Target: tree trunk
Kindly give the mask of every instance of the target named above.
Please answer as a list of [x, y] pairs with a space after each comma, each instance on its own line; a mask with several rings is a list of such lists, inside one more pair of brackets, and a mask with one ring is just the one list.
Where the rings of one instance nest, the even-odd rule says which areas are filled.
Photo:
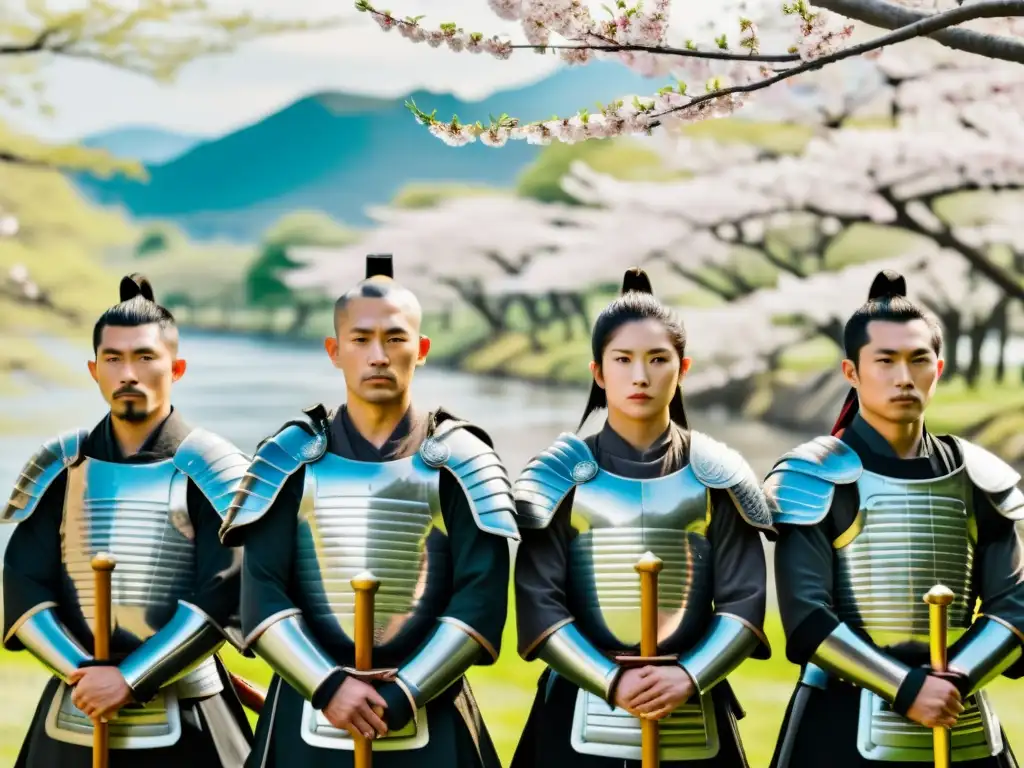
[[822, 325], [818, 325], [816, 328], [817, 333], [833, 341], [841, 351], [845, 352], [845, 340], [844, 338], [845, 324], [834, 318], [828, 324]]
[[488, 297], [483, 291], [479, 280], [465, 281], [454, 278], [441, 278], [441, 282], [456, 291], [462, 300], [481, 315], [493, 335], [498, 335], [507, 331], [506, 314], [507, 302], [498, 301], [496, 307], [492, 305]]
[[989, 330], [989, 323], [975, 322], [968, 335], [970, 342], [970, 359], [964, 376], [968, 389], [975, 389], [980, 376], [982, 363], [981, 358], [981, 349]]
[[309, 320], [312, 313], [313, 307], [307, 303], [299, 302], [295, 308], [295, 315], [291, 324], [286, 333], [290, 336], [297, 336], [302, 332]]
[[991, 321], [998, 336], [998, 342], [997, 359], [995, 373], [995, 382], [1002, 385], [1005, 381], [1006, 367], [1005, 357], [1009, 338], [1009, 301], [1000, 301]]
[[522, 305], [526, 313], [528, 326], [527, 331], [532, 352], [539, 352], [543, 351], [543, 345], [539, 337], [539, 333], [545, 325], [543, 316], [539, 309], [539, 298], [528, 294], [521, 294], [511, 297], [510, 303], [517, 302]]

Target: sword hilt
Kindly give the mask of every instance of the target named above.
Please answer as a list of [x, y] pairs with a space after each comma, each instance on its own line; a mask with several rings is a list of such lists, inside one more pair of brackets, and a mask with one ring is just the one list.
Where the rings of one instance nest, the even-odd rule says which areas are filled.
[[[640, 654], [644, 657], [652, 658], [657, 656], [658, 634], [658, 576], [663, 567], [663, 561], [651, 552], [646, 552], [634, 567], [640, 577], [641, 633]], [[641, 718], [641, 742], [642, 768], [658, 768], [660, 760], [660, 751], [658, 721]]]
[[[923, 598], [929, 607], [929, 637], [931, 668], [937, 672], [948, 672], [948, 607], [955, 599], [954, 592], [939, 583], [931, 588]], [[936, 768], [951, 768], [951, 746], [950, 729], [941, 726], [933, 729], [934, 760]]]
[[[380, 582], [371, 571], [365, 571], [352, 578], [350, 584], [355, 594], [354, 625], [355, 667], [357, 671], [369, 672], [372, 668], [372, 656], [374, 641], [374, 609], [375, 595], [379, 588]], [[372, 768], [372, 741], [360, 736], [354, 736], [354, 760], [355, 768]]]
[[[91, 566], [94, 573], [95, 595], [95, 615], [93, 632], [94, 660], [107, 662], [110, 658], [111, 620], [111, 587], [112, 573], [116, 566], [116, 560], [110, 553], [99, 553], [91, 559]], [[99, 717], [93, 724], [93, 768], [107, 768], [109, 764], [109, 726], [105, 719]]]

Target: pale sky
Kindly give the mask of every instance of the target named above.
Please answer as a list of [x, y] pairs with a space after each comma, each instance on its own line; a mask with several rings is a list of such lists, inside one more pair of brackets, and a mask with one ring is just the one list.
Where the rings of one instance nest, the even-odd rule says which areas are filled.
[[[0, 112], [11, 124], [50, 141], [71, 140], [111, 128], [144, 125], [209, 136], [222, 134], [250, 123], [312, 92], [332, 90], [397, 98], [419, 88], [452, 93], [466, 100], [482, 99], [494, 91], [518, 87], [545, 77], [558, 67], [557, 57], [519, 50], [504, 62], [484, 54], [457, 53], [410, 42], [394, 31], [384, 34], [368, 15], [355, 11], [353, 0], [209, 0], [213, 9], [236, 10], [241, 7], [254, 12], [294, 18], [313, 19], [338, 16], [348, 20], [348, 25], [326, 31], [265, 38], [246, 45], [231, 54], [197, 60], [185, 68], [173, 85], [164, 85], [96, 63], [75, 59], [52, 60], [44, 70], [48, 98], [58, 111], [56, 117], [43, 118], [29, 110]], [[519, 23], [502, 21], [491, 12], [485, 0], [380, 0], [381, 5], [399, 17], [426, 14], [422, 23], [455, 21], [468, 31], [509, 35], [516, 42], [524, 42]], [[675, 19], [686, 18], [690, 27], [720, 15], [722, 4], [703, 0], [675, 0], [672, 8]], [[758, 4], [766, 0], [730, 0]]]

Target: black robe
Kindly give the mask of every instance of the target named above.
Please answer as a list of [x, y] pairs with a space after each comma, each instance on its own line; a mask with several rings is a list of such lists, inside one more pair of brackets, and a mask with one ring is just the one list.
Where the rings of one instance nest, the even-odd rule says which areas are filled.
[[[711, 490], [712, 514], [707, 536], [713, 547], [714, 607], [710, 600], [694, 612], [681, 648], [658, 648], [661, 653], [680, 653], [695, 645], [703, 636], [715, 610], [739, 616], [754, 627], [763, 628], [767, 595], [765, 553], [758, 530], [744, 522], [726, 491]], [[521, 530], [522, 540], [516, 556], [515, 581], [519, 646], [523, 654], [552, 627], [572, 617], [566, 596], [569, 548], [574, 534], [569, 522], [575, 492], [570, 492], [545, 530]], [[577, 753], [571, 746], [570, 735], [578, 687], [548, 668], [540, 676], [536, 698], [511, 766], [518, 768], [640, 768], [640, 763]], [[606, 424], [602, 431], [585, 439], [602, 470], [637, 480], [664, 476], [684, 468], [689, 460], [689, 432], [673, 424], [651, 448], [642, 453], [632, 447]], [[744, 768], [748, 766], [736, 723], [745, 716], [727, 680], [712, 688], [721, 748], [716, 758], [696, 761], [662, 761], [661, 768]], [[766, 640], [753, 656], [766, 659], [769, 653]]]
[[[68, 473], [62, 472], [47, 489], [31, 516], [16, 526], [5, 553], [3, 577], [4, 599], [4, 638], [13, 624], [29, 610], [43, 602], [54, 602], [63, 625], [92, 653], [91, 632], [80, 611], [67, 608], [75, 600], [64, 599], [72, 585], [61, 557], [61, 530]], [[145, 762], [147, 768], [178, 768], [184, 764], [237, 767], [252, 745], [252, 729], [221, 661], [216, 660], [224, 691], [204, 700], [180, 700], [182, 735], [172, 747], [141, 750], [110, 750], [110, 768], [127, 768]], [[189, 479], [187, 495], [188, 511], [195, 534], [195, 560], [197, 569], [194, 593], [186, 599], [221, 626], [237, 628], [242, 552], [222, 546], [218, 537], [221, 519], [201, 491]], [[83, 443], [81, 455], [100, 461], [120, 463], [150, 463], [171, 458], [191, 430], [174, 409], [166, 420], [155, 429], [137, 454], [124, 458], [112, 431], [109, 415], [102, 420]], [[53, 740], [45, 734], [45, 717], [60, 682], [55, 676], [46, 685], [14, 768], [92, 768], [92, 749]], [[137, 645], [115, 630], [111, 639], [111, 657], [117, 659], [132, 651]], [[23, 650], [23, 645], [13, 635], [6, 644], [7, 650]]]
[[[839, 622], [831, 607], [835, 556], [832, 542], [853, 524], [861, 503], [855, 483], [836, 487], [829, 513], [815, 526], [780, 526], [775, 553], [775, 569], [780, 609], [787, 640], [787, 659], [802, 666], [809, 662], [814, 651]], [[825, 690], [799, 684], [788, 705], [771, 766], [775, 768], [818, 768], [826, 761], [834, 768], [921, 768], [931, 763], [872, 761], [860, 756], [856, 743], [861, 688], [830, 677]], [[978, 541], [974, 556], [973, 583], [978, 594], [970, 596], [972, 606], [978, 596], [983, 598], [983, 612], [998, 616], [1024, 633], [1024, 584], [1018, 583], [1014, 571], [1019, 546], [1013, 523], [994, 510], [985, 493], [975, 491], [973, 501], [978, 527]], [[901, 459], [883, 437], [858, 414], [840, 438], [857, 453], [866, 470], [896, 478], [921, 479], [941, 477], [955, 470], [964, 461], [953, 439], [924, 432], [918, 457]], [[1005, 751], [995, 757], [955, 763], [956, 768], [1017, 768], [1004, 733]], [[927, 665], [928, 658], [904, 659], [905, 663]], [[949, 659], [955, 656], [955, 646], [950, 649]]]
[[[472, 627], [499, 652], [508, 604], [509, 546], [504, 538], [482, 531], [475, 522], [466, 497], [449, 471], [440, 471], [440, 505], [448, 537], [435, 530], [426, 545], [447, 552], [448, 574], [445, 585], [429, 587], [424, 599], [434, 601], [437, 616], [453, 617]], [[296, 586], [293, 569], [298, 513], [304, 485], [305, 470], [301, 467], [284, 485], [277, 499], [261, 519], [237, 531], [244, 539], [242, 622], [246, 638], [267, 618], [283, 610], [305, 607], [306, 596]], [[427, 745], [417, 750], [373, 752], [374, 768], [416, 767], [421, 768], [500, 768], [500, 763], [467, 682], [463, 677], [425, 706], [430, 737]], [[275, 674], [256, 731], [256, 741], [247, 768], [343, 768], [354, 764], [353, 751], [311, 747], [302, 738], [300, 730], [303, 697]], [[381, 448], [375, 447], [358, 432], [343, 406], [332, 417], [327, 450], [354, 461], [380, 462], [400, 459], [417, 451], [423, 439], [409, 438], [416, 417], [409, 412]], [[396, 683], [374, 684], [388, 704], [385, 720], [392, 732], [403, 726], [412, 718], [411, 704]], [[349, 641], [307, 619], [308, 627], [337, 666], [354, 666], [354, 647]], [[400, 667], [433, 632], [436, 622], [388, 659], [375, 652], [375, 667]], [[344, 673], [336, 672], [315, 691], [313, 705], [321, 710], [344, 680]]]

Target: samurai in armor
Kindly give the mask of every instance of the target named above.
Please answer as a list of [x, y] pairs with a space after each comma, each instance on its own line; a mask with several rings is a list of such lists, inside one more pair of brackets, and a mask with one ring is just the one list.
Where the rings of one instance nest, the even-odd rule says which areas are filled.
[[[1024, 584], [1021, 580], [1022, 550], [1014, 522], [1024, 519], [1024, 496], [1018, 488], [1019, 474], [990, 452], [964, 439], [927, 431], [924, 416], [943, 369], [941, 327], [906, 297], [906, 280], [895, 272], [883, 271], [874, 280], [867, 300], [846, 323], [842, 371], [853, 387], [831, 435], [815, 438], [780, 457], [763, 484], [779, 532], [775, 555], [777, 589], [789, 660], [801, 666], [801, 677], [786, 714], [772, 764], [776, 768], [817, 768], [825, 763], [836, 768], [907, 768], [934, 764], [933, 727], [949, 727], [952, 763], [963, 768], [1010, 768], [1017, 765], [984, 687], [999, 675], [1020, 676], [1024, 626]], [[954, 593], [948, 609], [948, 670], [931, 669], [929, 608], [923, 597], [938, 584]]]
[[[17, 525], [5, 550], [3, 647], [30, 652], [53, 674], [45, 687], [15, 768], [88, 768], [92, 765], [93, 721], [108, 719], [110, 767], [178, 768], [187, 764], [240, 768], [251, 749], [252, 732], [230, 677], [215, 653], [229, 639], [241, 644], [237, 617], [240, 594], [241, 552], [222, 547], [217, 533], [249, 458], [223, 437], [188, 425], [171, 403], [172, 384], [183, 376], [187, 364], [178, 354], [178, 333], [173, 316], [155, 302], [150, 283], [137, 275], [121, 280], [120, 303], [107, 310], [94, 325], [94, 360], [87, 365], [111, 411], [92, 430], [68, 431], [45, 443], [26, 463], [0, 519]], [[111, 576], [110, 657], [105, 662], [93, 659], [97, 603], [91, 559], [101, 552], [112, 554], [117, 564]]]
[[[637, 268], [626, 273], [621, 295], [598, 316], [592, 336], [592, 389], [580, 429], [594, 409], [607, 407], [607, 421], [598, 433], [584, 438], [565, 432], [529, 463], [515, 483], [517, 520], [522, 536], [515, 567], [515, 588], [520, 656], [547, 664], [512, 765], [517, 768], [640, 768], [642, 717], [659, 722], [661, 765], [742, 768], [748, 765], [736, 726], [743, 713], [726, 678], [748, 657], [768, 659], [771, 651], [763, 631], [766, 603], [766, 565], [761, 533], [772, 531], [772, 520], [757, 477], [741, 454], [687, 425], [680, 384], [692, 361], [685, 356], [685, 331], [680, 321], [653, 296], [648, 276]], [[641, 586], [634, 566], [648, 551], [662, 561], [657, 597], [657, 657], [641, 657]]]
[[[233, 503], [221, 537], [228, 545], [244, 544], [242, 614], [245, 646], [269, 663], [274, 672], [249, 764], [250, 768], [337, 768], [354, 765], [355, 739], [371, 739], [374, 767], [499, 768], [498, 758], [464, 674], [474, 665], [488, 665], [497, 660], [508, 604], [509, 540], [518, 540], [510, 480], [485, 431], [442, 410], [421, 413], [412, 406], [410, 388], [415, 369], [426, 361], [430, 343], [421, 333], [421, 307], [413, 295], [394, 281], [390, 255], [367, 257], [366, 278], [338, 300], [335, 309], [335, 334], [324, 341], [331, 362], [344, 373], [347, 402], [331, 412], [318, 404], [260, 444]], [[373, 609], [372, 672], [356, 666], [354, 579], [367, 571], [379, 580]]]

